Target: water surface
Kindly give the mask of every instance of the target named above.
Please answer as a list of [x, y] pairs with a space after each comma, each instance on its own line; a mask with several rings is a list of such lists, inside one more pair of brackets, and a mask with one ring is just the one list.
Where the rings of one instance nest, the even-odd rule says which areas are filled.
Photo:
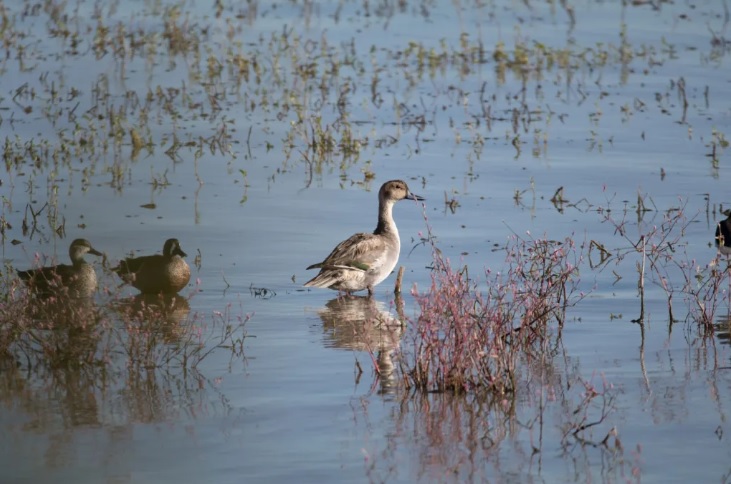
[[[729, 206], [724, 131], [729, 125], [723, 5], [663, 4], [661, 8], [584, 0], [573, 5], [574, 24], [565, 8], [549, 2], [454, 2], [223, 4], [220, 12], [195, 2], [5, 6], [11, 54], [2, 63], [1, 135], [7, 152], [2, 184], [5, 262], [15, 269], [33, 266], [35, 252], [64, 261], [71, 239], [85, 236], [113, 262], [131, 253], [158, 253], [167, 237], [178, 237], [194, 269], [182, 317], [213, 323], [218, 314], [234, 322], [249, 315], [243, 356], [215, 350], [194, 370], [173, 365], [140, 372], [121, 366], [112, 372], [19, 365], [1, 371], [2, 482], [269, 482], [560, 481], [727, 482], [730, 474], [731, 350], [723, 319], [716, 337], [703, 338], [680, 291], [674, 299], [675, 323], [668, 322], [667, 295], [657, 281], [647, 281], [644, 326], [630, 322], [640, 315], [635, 254], [628, 250], [671, 209], [682, 208], [687, 218], [675, 259], [704, 268], [715, 255], [712, 237], [720, 205]], [[384, 181], [402, 178], [426, 203], [401, 202], [393, 210], [401, 235], [407, 317], [419, 310], [408, 290], [429, 288], [432, 251], [422, 240], [430, 226], [441, 252], [476, 275], [505, 268], [504, 246], [511, 236], [597, 241], [627, 257], [594, 270], [586, 259], [581, 267], [581, 286], [589, 295], [570, 310], [558, 345], [541, 366], [522, 369], [526, 380], [513, 405], [483, 396], [412, 395], [392, 377], [378, 378], [371, 358], [397, 357], [409, 328], [373, 326], [370, 312], [395, 317], [392, 276], [377, 288], [375, 303], [337, 301], [335, 292], [301, 287], [315, 273], [304, 270], [351, 233], [375, 229], [377, 190]], [[587, 432], [585, 445], [564, 435], [581, 413], [583, 380], [606, 392], [610, 410], [604, 420]], [[495, 56], [500, 41], [511, 58], [521, 46], [534, 52], [526, 65], [502, 67]], [[102, 287], [125, 298], [136, 294], [96, 262]], [[330, 135], [337, 148], [319, 155], [310, 140], [318, 130]], [[22, 232], [28, 204], [36, 212], [48, 202], [33, 231]], [[627, 220], [627, 238], [603, 219]], [[152, 144], [134, 150], [132, 128]], [[720, 292], [719, 314], [728, 312], [728, 291]], [[564, 187], [565, 203], [550, 202], [558, 187]], [[591, 418], [602, 412], [599, 398], [587, 410]], [[669, 270], [671, 284], [681, 285], [679, 271]], [[650, 210], [638, 217], [638, 195]], [[110, 298], [102, 289], [95, 303], [108, 304]], [[609, 446], [593, 446], [612, 433]]]

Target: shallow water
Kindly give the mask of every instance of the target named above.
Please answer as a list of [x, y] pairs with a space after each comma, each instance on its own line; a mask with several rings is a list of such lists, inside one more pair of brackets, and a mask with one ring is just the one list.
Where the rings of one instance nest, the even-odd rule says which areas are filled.
[[[665, 212], [682, 206], [689, 220], [677, 248], [677, 260], [693, 260], [704, 268], [716, 251], [712, 247], [718, 206], [731, 204], [726, 194], [728, 153], [717, 136], [717, 164], [709, 158], [715, 131], [721, 133], [729, 126], [723, 5], [664, 4], [622, 7], [614, 2], [574, 3], [575, 26], [566, 11], [546, 2], [224, 4], [220, 16], [199, 3], [127, 2], [103, 6], [97, 18], [93, 4], [82, 3], [54, 21], [53, 4], [5, 7], [15, 29], [3, 35], [24, 47], [23, 62], [9, 55], [0, 72], [5, 91], [0, 103], [4, 144], [16, 140], [60, 151], [56, 161], [24, 150], [17, 164], [6, 161], [2, 187], [5, 261], [16, 269], [33, 265], [35, 252], [66, 261], [67, 246], [76, 237], [87, 237], [112, 262], [131, 253], [158, 253], [167, 237], [177, 237], [188, 254], [194, 277], [183, 295], [192, 295], [182, 314], [210, 322], [220, 313], [233, 322], [247, 315], [244, 356], [214, 350], [195, 371], [174, 365], [141, 372], [5, 367], [0, 373], [0, 480], [4, 482], [728, 481], [730, 475], [731, 348], [722, 322], [714, 339], [701, 337], [680, 291], [674, 298], [674, 316], [681, 321], [669, 325], [665, 291], [650, 280], [645, 294], [645, 325], [630, 321], [640, 315], [635, 263], [640, 259], [628, 250]], [[413, 396], [399, 386], [398, 377], [375, 375], [372, 357], [385, 359], [409, 328], [375, 325], [362, 314], [396, 315], [391, 294], [395, 275], [376, 288], [376, 302], [338, 301], [335, 293], [301, 285], [315, 273], [304, 269], [353, 232], [374, 229], [377, 190], [384, 180], [404, 178], [413, 192], [427, 198], [424, 205], [405, 201], [394, 207], [403, 245], [404, 287], [426, 289], [430, 283], [431, 247], [420, 242], [430, 226], [438, 247], [457, 265], [465, 264], [478, 277], [484, 270], [502, 271], [510, 235], [602, 242], [608, 249], [629, 254], [597, 270], [581, 265], [581, 288], [589, 295], [569, 311], [559, 346], [538, 366], [522, 370], [526, 380], [514, 403], [436, 394]], [[583, 379], [613, 398], [607, 418], [585, 436], [598, 443], [614, 428], [610, 446], [561, 444], [579, 414]], [[501, 73], [493, 56], [498, 41], [512, 54], [518, 44], [556, 49], [553, 68], [532, 66], [523, 89], [519, 68]], [[157, 52], [124, 56], [94, 49], [101, 25], [111, 36], [122, 26], [129, 33], [150, 32]], [[361, 141], [358, 157], [348, 157], [342, 146], [319, 159], [307, 143], [321, 114], [323, 128], [342, 144], [347, 128]], [[200, 43], [190, 54], [172, 53], [167, 40], [189, 30]], [[236, 52], [259, 63], [246, 80], [228, 69]], [[134, 154], [129, 132], [134, 127], [155, 144]], [[419, 69], [417, 47], [450, 60]], [[23, 234], [29, 202], [36, 212], [48, 201], [34, 231]], [[627, 217], [627, 239], [602, 219], [609, 209], [617, 221]], [[120, 281], [96, 264], [104, 288], [116, 290]], [[48, 30], [62, 25], [79, 35], [52, 38]], [[682, 77], [689, 106], [684, 118], [678, 82]], [[560, 67], [559, 48], [570, 52], [571, 70]], [[482, 42], [483, 62], [463, 61]], [[416, 316], [417, 305], [406, 293], [406, 316]], [[566, 203], [551, 203], [556, 190], [563, 185]], [[604, 50], [607, 64], [583, 62]], [[132, 101], [155, 93], [147, 110]], [[635, 214], [639, 193], [651, 211]], [[188, 144], [167, 155], [174, 136]], [[728, 293], [721, 292], [720, 314], [728, 310]], [[54, 234], [55, 223], [64, 223], [65, 237]], [[600, 413], [600, 398], [590, 406], [590, 416]], [[113, 129], [110, 107], [124, 129]], [[446, 196], [459, 202], [453, 211], [444, 202]], [[166, 18], [181, 30], [165, 29]]]

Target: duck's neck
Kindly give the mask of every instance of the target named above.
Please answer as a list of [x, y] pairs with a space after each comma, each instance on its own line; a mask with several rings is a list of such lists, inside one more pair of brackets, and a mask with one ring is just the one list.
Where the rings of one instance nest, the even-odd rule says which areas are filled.
[[374, 232], [377, 235], [394, 235], [398, 238], [398, 232], [394, 222], [392, 214], [393, 202], [385, 201], [379, 202], [378, 224]]
[[75, 253], [70, 253], [70, 258], [73, 266], [75, 267], [79, 267], [85, 264], [86, 264], [86, 262], [83, 257], [83, 254], [74, 252]]

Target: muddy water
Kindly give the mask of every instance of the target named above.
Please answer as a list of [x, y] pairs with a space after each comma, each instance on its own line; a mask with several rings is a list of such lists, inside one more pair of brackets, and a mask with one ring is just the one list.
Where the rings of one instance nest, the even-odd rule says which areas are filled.
[[[54, 8], [7, 7], [14, 30], [12, 55], [3, 63], [2, 139], [20, 141], [19, 162], [7, 164], [2, 179], [5, 262], [18, 269], [32, 266], [36, 252], [65, 261], [69, 240], [85, 236], [113, 262], [131, 253], [158, 253], [167, 237], [177, 237], [189, 256], [194, 278], [182, 294], [191, 298], [170, 317], [214, 327], [217, 316], [233, 323], [246, 317], [244, 355], [218, 348], [194, 370], [173, 364], [141, 372], [123, 365], [108, 370], [30, 365], [22, 359], [0, 371], [2, 389], [0, 475], [2, 482], [47, 482], [532, 481], [641, 480], [647, 482], [725, 481], [730, 473], [731, 352], [726, 321], [719, 318], [717, 336], [701, 338], [680, 292], [674, 299], [675, 323], [668, 323], [667, 294], [655, 280], [647, 283], [644, 326], [631, 322], [640, 315], [635, 254], [627, 250], [669, 210], [682, 207], [688, 218], [675, 256], [704, 268], [716, 254], [711, 245], [719, 205], [731, 204], [724, 135], [729, 123], [723, 7], [662, 4], [662, 8], [578, 1], [571, 12], [545, 3], [494, 2], [489, 5], [417, 4], [224, 5], [220, 15], [197, 4], [112, 4], [97, 12], [86, 2], [58, 17]], [[340, 301], [332, 291], [303, 289], [308, 264], [321, 260], [340, 239], [376, 226], [376, 194], [381, 182], [402, 177], [426, 204], [400, 202], [394, 212], [401, 235], [405, 287], [429, 287], [432, 249], [420, 242], [429, 225], [442, 252], [477, 276], [486, 268], [500, 271], [506, 255], [500, 250], [512, 234], [599, 242], [627, 258], [592, 269], [587, 259], [580, 274], [587, 297], [571, 310], [562, 337], [540, 368], [526, 367], [524, 390], [514, 400], [410, 394], [399, 387], [398, 372], [376, 375], [373, 361], [389, 369], [410, 331], [395, 323], [391, 277], [377, 288], [375, 301]], [[500, 41], [511, 59], [517, 46], [547, 51], [524, 65], [500, 65], [494, 55]], [[123, 299], [135, 295], [96, 261], [102, 288]], [[319, 128], [331, 134], [337, 149], [319, 158], [309, 139]], [[106, 27], [110, 38], [123, 26], [127, 56], [100, 37]], [[583, 381], [607, 395], [582, 408]], [[588, 442], [570, 438], [582, 415], [596, 424], [581, 434]], [[39, 211], [35, 231], [21, 231], [28, 206]], [[246, 77], [228, 68], [235, 54], [249, 60]], [[346, 129], [361, 142], [358, 156], [347, 156]], [[130, 134], [132, 127], [153, 144], [135, 151]], [[149, 47], [132, 55], [131, 32]], [[604, 216], [626, 221], [626, 239]], [[28, 149], [46, 142], [58, 159]], [[406, 293], [405, 315], [415, 315], [415, 301]], [[108, 305], [110, 297], [102, 290], [94, 304]], [[720, 314], [728, 309], [727, 292], [721, 292]], [[565, 202], [550, 202], [562, 185]], [[637, 215], [638, 194], [649, 210]], [[53, 231], [63, 222], [65, 238]], [[64, 28], [77, 35], [50, 34]], [[217, 61], [227, 67], [215, 76]]]

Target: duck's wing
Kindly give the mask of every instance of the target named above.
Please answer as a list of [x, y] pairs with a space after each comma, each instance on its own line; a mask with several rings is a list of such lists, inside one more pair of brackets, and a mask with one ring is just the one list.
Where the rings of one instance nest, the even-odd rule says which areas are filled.
[[337, 245], [324, 261], [307, 267], [307, 269], [312, 269], [316, 268], [325, 269], [342, 269], [366, 271], [370, 269], [382, 256], [386, 249], [386, 242], [383, 238], [370, 233], [357, 233]]
[[154, 264], [156, 260], [164, 258], [160, 255], [150, 255], [148, 256], [143, 256], [124, 259], [120, 261], [118, 266], [112, 269], [116, 273], [121, 276], [130, 275], [137, 273], [146, 265]]
[[62, 264], [58, 265], [26, 270], [22, 271], [18, 269], [17, 273], [21, 280], [27, 282], [29, 286], [35, 287], [39, 289], [46, 289], [50, 287], [54, 284], [58, 285], [62, 285], [68, 282], [74, 274], [73, 266]]

